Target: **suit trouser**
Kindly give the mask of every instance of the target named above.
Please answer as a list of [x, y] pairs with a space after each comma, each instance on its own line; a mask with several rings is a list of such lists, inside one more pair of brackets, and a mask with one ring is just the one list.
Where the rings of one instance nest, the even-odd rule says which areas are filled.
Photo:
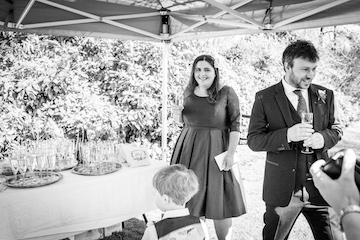
[[[309, 201], [309, 196], [307, 189], [304, 186], [303, 190], [300, 190], [293, 194], [289, 204], [285, 207], [273, 206], [266, 203], [266, 211], [264, 215], [264, 221], [265, 225], [263, 229], [263, 240], [284, 240], [288, 239], [291, 230], [298, 216], [302, 213], [308, 222], [314, 236], [315, 240], [337, 240], [344, 239], [341, 231], [340, 230], [338, 214], [331, 208], [326, 206], [318, 206], [312, 205]], [[312, 194], [316, 192], [320, 195], [319, 191], [311, 191], [312, 195], [310, 199], [319, 198]]]

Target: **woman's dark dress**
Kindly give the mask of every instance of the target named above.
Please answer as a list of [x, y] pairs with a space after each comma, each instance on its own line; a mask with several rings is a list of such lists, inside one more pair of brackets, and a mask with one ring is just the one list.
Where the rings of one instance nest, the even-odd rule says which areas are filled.
[[239, 131], [240, 123], [240, 119], [239, 100], [234, 90], [231, 87], [225, 86], [220, 90], [221, 95], [215, 104], [209, 103], [207, 97], [199, 97], [192, 93], [185, 94], [183, 116], [184, 126], [175, 146], [171, 161], [171, 164], [179, 163], [184, 165], [193, 170], [199, 178], [200, 186], [199, 191], [187, 204], [191, 214], [195, 216], [204, 216], [210, 219], [221, 219], [239, 216], [245, 213], [245, 205], [240, 186], [242, 186], [241, 178], [237, 181], [231, 171], [220, 171], [214, 159], [215, 156], [227, 150], [229, 142], [229, 135], [230, 131]]

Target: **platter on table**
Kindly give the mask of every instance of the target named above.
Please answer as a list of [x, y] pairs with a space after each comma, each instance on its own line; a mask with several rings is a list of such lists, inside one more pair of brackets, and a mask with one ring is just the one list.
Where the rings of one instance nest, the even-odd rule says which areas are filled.
[[80, 164], [74, 167], [72, 170], [73, 173], [81, 175], [94, 176], [109, 174], [117, 171], [123, 166], [119, 163], [115, 162], [102, 162], [100, 163], [90, 163]]
[[5, 190], [6, 190], [7, 186], [3, 183], [7, 180], [7, 177], [3, 175], [0, 175], [0, 192], [1, 192]]
[[63, 178], [63, 174], [56, 172], [35, 172], [32, 174], [26, 174], [24, 180], [22, 176], [18, 175], [16, 177], [12, 177], [8, 179], [4, 182], [4, 184], [10, 187], [17, 188], [33, 188], [40, 187], [48, 185], [55, 183], [59, 181]]
[[13, 174], [12, 170], [11, 169], [10, 163], [2, 163], [0, 166], [0, 174], [7, 176], [12, 176]]
[[55, 171], [62, 171], [69, 170], [75, 167], [78, 163], [79, 162], [75, 160], [71, 160], [65, 161], [64, 160], [60, 162], [56, 162], [55, 169]]

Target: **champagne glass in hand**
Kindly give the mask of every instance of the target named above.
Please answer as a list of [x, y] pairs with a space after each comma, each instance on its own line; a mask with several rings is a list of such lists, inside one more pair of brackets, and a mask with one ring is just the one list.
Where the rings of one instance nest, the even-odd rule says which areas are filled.
[[174, 103], [172, 107], [172, 116], [174, 119], [176, 123], [181, 123], [182, 114], [183, 106], [183, 96], [181, 95], [175, 95], [174, 99]]
[[[301, 122], [304, 123], [313, 124], [313, 113], [307, 112], [302, 112], [301, 115]], [[309, 147], [305, 147], [305, 150], [301, 150], [301, 153], [306, 154], [312, 154], [313, 152]]]

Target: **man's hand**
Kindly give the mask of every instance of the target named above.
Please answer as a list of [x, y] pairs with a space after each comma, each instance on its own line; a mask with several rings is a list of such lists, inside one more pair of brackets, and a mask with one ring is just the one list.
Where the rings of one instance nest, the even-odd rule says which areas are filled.
[[324, 147], [324, 139], [322, 135], [320, 133], [316, 132], [310, 136], [310, 137], [305, 140], [303, 146], [306, 147], [310, 147], [314, 149], [320, 149]]
[[314, 131], [313, 127], [311, 124], [305, 123], [298, 123], [300, 124], [296, 124], [289, 128], [287, 132], [288, 140], [295, 142], [302, 141], [310, 137]]
[[325, 161], [321, 159], [312, 164], [310, 168], [310, 173], [312, 174], [314, 183], [319, 190], [321, 194], [328, 203], [333, 207], [335, 211], [339, 213], [341, 209], [350, 205], [358, 205], [360, 200], [360, 196], [355, 182], [354, 175], [355, 168], [356, 158], [355, 152], [351, 149], [346, 149], [337, 153], [332, 157], [336, 158], [338, 154], [344, 154], [344, 157], [342, 167], [341, 174], [339, 178], [334, 180], [330, 178], [327, 174], [323, 172], [321, 168], [325, 163]]

